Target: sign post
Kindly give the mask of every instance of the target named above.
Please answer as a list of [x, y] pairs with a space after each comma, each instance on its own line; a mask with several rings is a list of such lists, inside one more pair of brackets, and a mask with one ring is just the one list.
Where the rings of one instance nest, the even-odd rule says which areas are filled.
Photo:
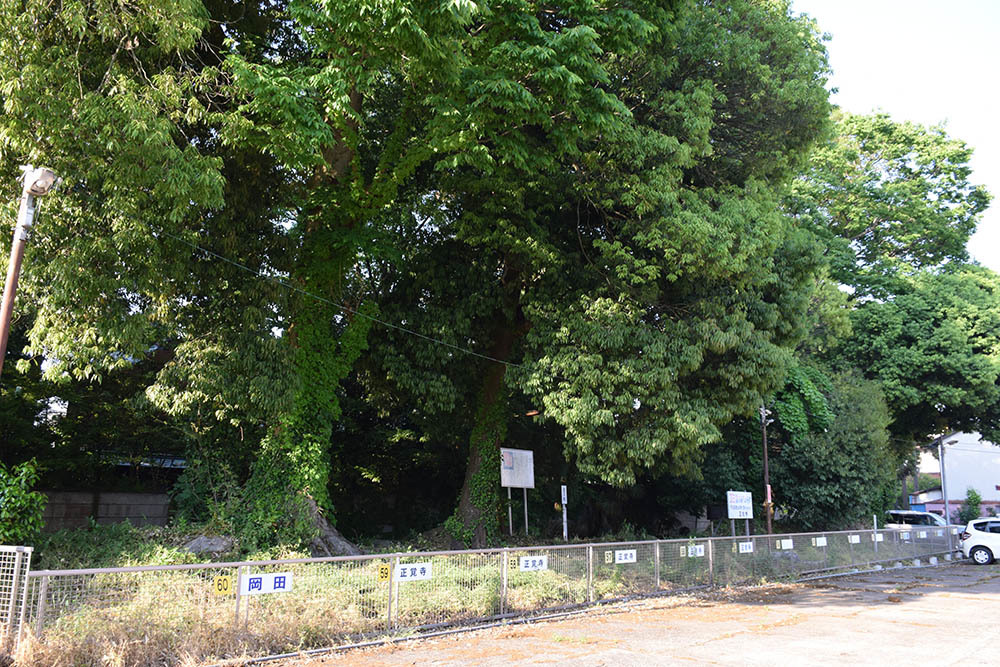
[[567, 507], [567, 489], [566, 485], [561, 485], [561, 501], [563, 525], [563, 540], [568, 543]]
[[[501, 448], [501, 487], [508, 487], [508, 496], [510, 500], [510, 488], [523, 488], [525, 522], [525, 534], [528, 535], [527, 488], [534, 488], [533, 451], [527, 450]], [[511, 535], [513, 534], [512, 521], [512, 511], [509, 505], [509, 519]]]

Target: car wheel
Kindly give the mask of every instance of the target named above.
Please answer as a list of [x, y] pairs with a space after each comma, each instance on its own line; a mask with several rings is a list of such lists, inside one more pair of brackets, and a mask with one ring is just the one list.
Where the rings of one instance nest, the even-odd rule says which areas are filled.
[[987, 547], [977, 546], [970, 550], [970, 558], [976, 563], [980, 565], [986, 565], [993, 562], [993, 554]]

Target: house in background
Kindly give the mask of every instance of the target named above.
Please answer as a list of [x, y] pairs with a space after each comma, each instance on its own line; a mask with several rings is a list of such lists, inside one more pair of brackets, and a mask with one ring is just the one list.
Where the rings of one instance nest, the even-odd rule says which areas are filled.
[[[953, 433], [943, 438], [944, 484], [947, 488], [949, 510], [953, 516], [965, 500], [968, 488], [973, 488], [982, 496], [981, 515], [1000, 514], [1000, 446], [984, 440], [979, 433]], [[945, 504], [941, 487], [910, 495], [911, 509], [933, 512], [943, 516]], [[919, 473], [941, 478], [941, 466], [934, 452], [924, 451], [920, 456]]]

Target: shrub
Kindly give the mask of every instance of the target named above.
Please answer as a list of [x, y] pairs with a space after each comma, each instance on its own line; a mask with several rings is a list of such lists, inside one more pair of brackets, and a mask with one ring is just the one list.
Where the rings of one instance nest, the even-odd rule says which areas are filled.
[[967, 490], [967, 495], [958, 513], [959, 524], [965, 524], [970, 521], [977, 518], [981, 515], [981, 496], [974, 488], [970, 487]]
[[25, 544], [40, 532], [44, 507], [47, 499], [42, 493], [32, 490], [39, 477], [36, 461], [33, 459], [9, 468], [0, 462], [0, 543], [11, 545]]

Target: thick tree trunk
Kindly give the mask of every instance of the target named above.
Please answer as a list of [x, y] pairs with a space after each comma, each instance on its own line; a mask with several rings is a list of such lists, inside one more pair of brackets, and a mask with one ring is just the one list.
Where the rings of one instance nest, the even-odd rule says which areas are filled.
[[497, 323], [489, 356], [500, 361], [491, 362], [484, 376], [477, 402], [474, 425], [470, 439], [470, 449], [465, 476], [456, 511], [448, 524], [454, 540], [475, 548], [485, 547], [498, 537], [500, 501], [499, 474], [499, 450], [505, 439], [509, 409], [504, 384], [507, 367], [503, 362], [510, 360], [516, 341], [527, 333], [529, 325], [520, 307], [521, 286], [518, 271], [509, 267], [505, 274], [506, 298], [504, 308], [495, 315]]

